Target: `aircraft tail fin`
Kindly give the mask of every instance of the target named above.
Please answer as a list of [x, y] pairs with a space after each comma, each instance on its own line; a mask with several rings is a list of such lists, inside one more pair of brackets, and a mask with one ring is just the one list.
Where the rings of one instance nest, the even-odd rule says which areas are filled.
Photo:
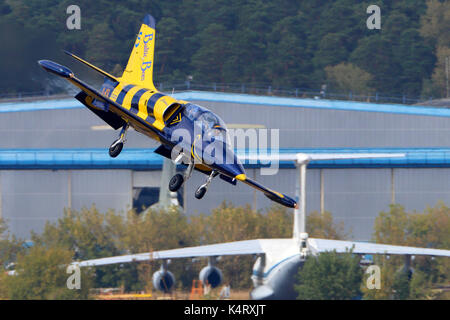
[[145, 16], [138, 34], [126, 67], [123, 73], [121, 80], [127, 83], [136, 85], [156, 91], [153, 81], [154, 50], [155, 46], [155, 37], [156, 33], [155, 26], [155, 19], [149, 14]]
[[110, 74], [99, 68], [86, 61], [72, 53], [68, 51], [64, 50], [65, 53], [70, 56], [84, 64], [98, 72], [114, 81], [119, 82], [119, 79], [118, 79]]

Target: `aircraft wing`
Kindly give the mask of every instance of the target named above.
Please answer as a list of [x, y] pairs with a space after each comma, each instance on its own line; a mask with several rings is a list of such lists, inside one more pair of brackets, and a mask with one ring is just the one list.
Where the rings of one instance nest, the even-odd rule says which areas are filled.
[[282, 248], [292, 244], [292, 239], [258, 239], [256, 240], [248, 240], [224, 243], [200, 246], [151, 252], [104, 258], [83, 261], [72, 263], [81, 267], [98, 266], [122, 263], [170, 259], [181, 258], [205, 257], [231, 255], [251, 255], [264, 253], [264, 247], [271, 246], [275, 242]]
[[450, 250], [423, 248], [403, 246], [390, 245], [370, 243], [333, 240], [310, 238], [308, 240], [308, 247], [315, 253], [337, 250], [335, 251], [339, 253], [343, 253], [353, 248], [352, 252], [359, 254], [375, 254], [398, 255], [411, 255], [434, 256], [450, 257]]
[[281, 193], [268, 188], [262, 185], [257, 182], [252, 180], [247, 177], [242, 182], [264, 193], [265, 196], [269, 198], [269, 199], [287, 207], [292, 208], [296, 208], [298, 204], [295, 200]]

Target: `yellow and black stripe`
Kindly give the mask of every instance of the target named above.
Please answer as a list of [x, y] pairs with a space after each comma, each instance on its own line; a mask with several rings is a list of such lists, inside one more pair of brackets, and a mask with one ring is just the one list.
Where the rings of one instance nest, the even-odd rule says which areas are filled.
[[[118, 95], [116, 100], [114, 101], [118, 103], [118, 104], [123, 106], [124, 100], [127, 94], [131, 89], [135, 87], [135, 85], [127, 85], [123, 87], [121, 86], [117, 86], [116, 89], [120, 89], [120, 93]], [[114, 91], [116, 91], [115, 89]]]
[[165, 95], [160, 93], [154, 93], [150, 98], [147, 103], [147, 108], [148, 114], [150, 114], [154, 115], [154, 110], [156, 102]]
[[131, 100], [131, 109], [130, 109], [133, 113], [138, 114], [139, 112], [139, 103], [140, 99], [144, 93], [148, 92], [148, 90], [144, 89], [140, 89], [134, 94]]
[[126, 85], [119, 83], [114, 89], [110, 96], [112, 100], [121, 105], [125, 109], [130, 111], [144, 120], [151, 124], [158, 129], [161, 130], [166, 126], [164, 117], [169, 118], [177, 108], [175, 106], [170, 109], [167, 109], [175, 103], [179, 106], [178, 100], [159, 92], [155, 92], [132, 84]]

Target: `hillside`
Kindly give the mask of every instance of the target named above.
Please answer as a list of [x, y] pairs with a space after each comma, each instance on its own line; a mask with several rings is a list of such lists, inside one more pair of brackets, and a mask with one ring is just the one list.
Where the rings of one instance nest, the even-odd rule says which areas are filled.
[[[114, 3], [104, 0], [90, 1], [84, 0], [76, 1], [81, 9], [81, 30], [68, 30], [66, 26], [67, 15], [66, 8], [73, 2], [66, 0], [0, 0], [0, 73], [0, 92], [54, 91], [54, 82], [50, 86], [45, 74], [37, 67], [36, 60], [47, 58], [74, 65], [67, 57], [63, 57], [62, 48], [74, 52], [106, 70], [119, 74], [126, 63], [140, 23], [146, 12], [151, 13], [157, 20], [157, 33], [155, 68], [156, 82], [184, 82], [189, 75], [196, 81], [204, 83], [237, 83], [270, 85], [274, 87], [300, 88], [319, 91], [325, 83], [329, 92], [352, 92], [356, 94], [381, 93], [385, 95], [401, 95], [439, 98], [446, 95], [444, 64], [445, 57], [450, 55], [450, 1], [401, 0], [365, 1], [339, 0], [335, 1], [313, 0], [298, 1], [288, 0], [271, 1], [203, 0], [150, 1], [122, 0]], [[365, 11], [371, 3], [381, 7], [381, 30], [369, 30], [365, 24], [369, 16]]]

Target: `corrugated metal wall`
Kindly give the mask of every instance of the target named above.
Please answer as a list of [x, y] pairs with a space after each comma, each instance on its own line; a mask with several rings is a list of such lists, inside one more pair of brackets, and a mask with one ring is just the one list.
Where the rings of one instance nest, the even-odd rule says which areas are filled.
[[[86, 108], [76, 108], [78, 109], [56, 110], [47, 110], [28, 112], [12, 112], [0, 114], [0, 131], [2, 138], [0, 141], [0, 148], [94, 148], [103, 148], [107, 149], [118, 136], [119, 132], [111, 129], [99, 118]], [[156, 147], [157, 143], [141, 134], [131, 130], [127, 134], [127, 141], [126, 146], [130, 148], [149, 148]], [[93, 126], [101, 126], [101, 130], [94, 130]]]
[[[346, 231], [352, 235], [353, 239], [366, 241], [371, 239], [373, 232], [373, 226], [375, 219], [381, 211], [389, 211], [389, 206], [392, 202], [392, 170], [394, 179], [393, 189], [395, 203], [401, 204], [411, 212], [415, 210], [422, 212], [427, 207], [433, 207], [440, 201], [450, 204], [450, 169], [446, 168], [422, 169], [309, 169], [307, 173], [307, 212], [321, 211], [320, 188], [320, 170], [323, 170], [324, 194], [324, 209], [332, 213], [334, 218], [337, 223], [343, 222]], [[206, 213], [223, 201], [231, 201], [236, 205], [243, 205], [247, 203], [253, 207], [255, 193], [244, 185], [232, 186], [218, 179], [214, 181], [204, 198], [200, 201], [194, 198], [194, 189], [206, 179], [200, 175], [195, 175], [188, 183], [186, 198], [188, 214]], [[290, 195], [295, 195], [296, 177], [296, 171], [292, 169], [282, 169], [277, 176], [260, 176], [257, 169], [252, 169], [247, 173], [252, 178], [256, 170], [256, 179], [267, 186]], [[256, 196], [256, 208], [264, 210], [273, 203], [257, 191]]]
[[[450, 145], [450, 119], [445, 117], [437, 117], [384, 113], [291, 107], [261, 106], [231, 103], [203, 102], [198, 103], [218, 113], [228, 123], [263, 125], [267, 128], [280, 128], [280, 148], [294, 148], [309, 147], [313, 148], [346, 147], [442, 147]], [[116, 139], [118, 132], [111, 130], [93, 130], [93, 126], [104, 126], [103, 121], [85, 108], [76, 109], [1, 113], [0, 120], [0, 132], [2, 136], [0, 148], [106, 148]], [[130, 129], [126, 146], [130, 148], [148, 148], [157, 146], [157, 143]]]
[[[256, 124], [280, 129], [280, 148], [307, 147], [316, 148], [343, 147], [438, 147], [447, 146], [450, 140], [449, 119], [445, 118], [384, 113], [345, 111], [290, 107], [259, 106], [229, 103], [208, 103], [202, 102], [198, 104], [211, 108], [221, 116], [227, 123]], [[128, 170], [46, 171], [8, 171], [0, 171], [1, 215], [9, 221], [11, 231], [18, 236], [27, 237], [30, 230], [41, 231], [46, 220], [55, 220], [70, 203], [74, 209], [95, 204], [101, 210], [112, 208], [123, 211], [131, 207], [132, 186], [154, 186], [160, 178], [160, 173], [134, 173]], [[105, 124], [87, 109], [78, 109], [2, 113], [0, 117], [0, 148], [107, 148], [118, 134], [112, 130], [93, 130], [92, 126]], [[373, 221], [380, 211], [389, 209], [391, 201], [391, 169], [322, 169], [324, 176], [325, 198], [325, 209], [333, 213], [337, 222], [343, 221], [346, 227], [352, 230], [355, 240], [369, 240], [373, 231]], [[394, 169], [394, 188], [396, 202], [404, 205], [409, 210], [422, 210], [427, 206], [434, 206], [438, 200], [450, 202], [450, 168], [434, 169]], [[204, 199], [200, 201], [194, 198], [195, 189], [205, 180], [206, 176], [195, 173], [186, 186], [186, 214], [207, 213], [225, 199], [237, 205], [254, 204], [260, 209], [270, 206], [271, 202], [261, 194], [241, 184], [232, 186], [219, 179], [214, 181]], [[283, 169], [275, 176], [261, 176], [258, 169], [251, 169], [247, 174], [265, 185], [290, 195], [294, 195], [296, 182], [295, 169]], [[320, 210], [320, 169], [309, 169], [307, 179], [307, 211]], [[156, 147], [156, 143], [131, 130], [126, 147], [135, 148]], [[69, 200], [69, 187], [72, 195]]]
[[[149, 172], [135, 172], [128, 170], [71, 170], [49, 171], [45, 170], [27, 171], [15, 171], [9, 170], [0, 172], [2, 215], [9, 223], [10, 229], [16, 236], [29, 237], [30, 230], [41, 233], [46, 221], [55, 221], [69, 205], [76, 210], [94, 205], [103, 212], [110, 208], [124, 212], [130, 208], [132, 203], [132, 187], [158, 186], [161, 175], [159, 171]], [[323, 170], [324, 184], [324, 209], [332, 213], [336, 222], [342, 222], [355, 240], [370, 240], [373, 232], [373, 224], [376, 216], [382, 211], [387, 211], [392, 198], [391, 179], [391, 169], [309, 169], [307, 175], [307, 212], [320, 211], [320, 170]], [[435, 206], [439, 201], [450, 202], [450, 168], [424, 169], [407, 169], [395, 168], [394, 173], [394, 193], [396, 202], [405, 206], [407, 210], [423, 211], [427, 206]], [[203, 200], [197, 200], [194, 196], [195, 189], [204, 182], [206, 175], [194, 174], [186, 186], [186, 214], [191, 215], [202, 213], [208, 214], [223, 201], [230, 201], [235, 205], [250, 204], [260, 210], [265, 210], [273, 204], [265, 196], [242, 184], [233, 186], [219, 179], [214, 180]], [[248, 174], [267, 186], [290, 195], [295, 195], [296, 177], [295, 169], [282, 169], [276, 176], [259, 176], [259, 169], [249, 169]]]
[[442, 147], [450, 145], [450, 118], [384, 113], [353, 111], [291, 107], [258, 106], [242, 104], [211, 102], [213, 103], [198, 102], [216, 112], [228, 123], [262, 124], [268, 128], [280, 128], [280, 148], [300, 148], [305, 147], [318, 148], [341, 147]]
[[76, 210], [94, 205], [103, 212], [111, 208], [124, 212], [131, 208], [132, 190], [132, 170], [70, 170], [50, 171], [46, 170], [24, 171], [5, 170], [0, 172], [2, 213], [2, 217], [7, 220], [10, 231], [14, 234], [21, 237], [28, 237], [31, 230], [38, 232], [42, 231], [46, 221], [55, 221], [62, 216], [64, 208], [72, 208]]
[[34, 230], [36, 233], [41, 231], [47, 220], [53, 221], [63, 215], [63, 208], [68, 206], [68, 176], [67, 172], [61, 171], [38, 171], [1, 171], [0, 176], [2, 204], [2, 217], [7, 221], [10, 231], [17, 236], [22, 237], [30, 237], [29, 231]]

